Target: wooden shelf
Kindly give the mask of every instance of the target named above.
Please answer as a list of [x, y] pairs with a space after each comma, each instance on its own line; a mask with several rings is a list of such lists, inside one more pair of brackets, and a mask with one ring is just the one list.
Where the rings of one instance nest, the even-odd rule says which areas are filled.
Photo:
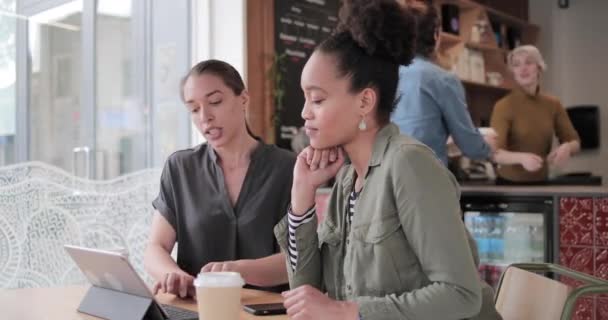
[[[508, 50], [500, 46], [495, 34], [499, 32], [503, 45], [507, 40], [507, 33], [509, 29], [518, 31], [521, 44], [534, 44], [538, 42], [539, 28], [535, 25], [531, 24], [526, 21], [488, 7], [472, 0], [437, 0], [433, 2], [439, 10], [442, 4], [453, 4], [459, 8], [459, 35], [443, 32], [439, 35], [441, 43], [437, 56], [439, 65], [448, 70], [460, 72], [464, 74], [471, 73], [474, 68], [480, 68], [480, 53], [483, 58], [484, 80], [489, 73], [499, 73], [503, 79], [502, 84], [498, 86], [483, 82], [461, 79], [465, 90], [467, 103], [472, 121], [478, 125], [487, 125], [490, 121], [493, 108], [497, 101], [511, 92], [514, 82], [510, 74], [505, 60]], [[482, 20], [490, 29], [479, 33], [479, 42], [472, 42], [471, 39], [477, 39], [473, 27]], [[475, 53], [469, 56], [467, 51], [475, 51]], [[494, 30], [497, 26], [501, 30]], [[479, 74], [479, 80], [483, 79]]]
[[483, 51], [496, 51], [504, 53], [508, 53], [508, 51], [502, 48], [498, 47], [494, 45], [481, 43], [467, 42], [465, 45], [466, 47]]
[[508, 92], [512, 89], [508, 87], [503, 85], [499, 86], [491, 85], [486, 83], [482, 83], [474, 81], [466, 80], [461, 80], [464, 85], [483, 89], [487, 89], [504, 92]]
[[501, 20], [508, 23], [522, 27], [532, 28], [537, 30], [540, 28], [536, 25], [532, 24], [527, 21], [521, 19], [497, 10], [471, 0], [450, 0], [445, 2], [453, 3], [465, 8], [475, 7], [480, 8], [484, 10], [488, 13], [497, 17]]
[[464, 9], [468, 10], [483, 7], [480, 3], [475, 2], [471, 0], [444, 0], [440, 2], [443, 3], [449, 3], [457, 5], [461, 8]]
[[527, 28], [534, 29], [538, 30], [540, 28], [536, 25], [532, 24], [527, 21], [509, 15], [499, 11], [492, 8], [486, 7], [484, 5], [484, 8], [490, 15], [495, 16], [500, 20], [504, 22], [524, 28]]

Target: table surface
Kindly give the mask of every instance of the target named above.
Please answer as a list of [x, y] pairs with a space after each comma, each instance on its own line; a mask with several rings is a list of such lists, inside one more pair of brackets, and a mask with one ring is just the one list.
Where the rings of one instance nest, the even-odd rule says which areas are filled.
[[[78, 319], [99, 319], [79, 312], [77, 309], [89, 286], [70, 286], [67, 287], [12, 289], [0, 289], [0, 318], [5, 319], [33, 320], [48, 319], [63, 319], [67, 320]], [[268, 303], [283, 302], [282, 298], [279, 294], [247, 289], [242, 289], [242, 304]], [[195, 311], [197, 308], [196, 301], [191, 299], [184, 300], [168, 294], [158, 294], [155, 299], [160, 303], [168, 304]], [[287, 315], [268, 316], [258, 317], [242, 311], [239, 319], [288, 319]]]

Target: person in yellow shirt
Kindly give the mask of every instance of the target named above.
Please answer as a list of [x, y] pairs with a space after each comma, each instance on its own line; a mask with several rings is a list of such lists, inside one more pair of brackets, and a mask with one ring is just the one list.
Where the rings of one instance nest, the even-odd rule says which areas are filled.
[[[539, 81], [542, 74], [546, 69], [546, 65], [542, 56], [538, 49], [530, 44], [515, 48], [508, 56], [508, 66], [514, 77], [516, 84], [515, 89], [509, 94], [497, 102], [494, 107], [491, 119], [491, 127], [497, 132], [497, 151], [495, 155], [495, 161], [499, 164], [497, 183], [540, 183], [548, 178], [548, 165], [563, 166], [572, 155], [580, 150], [580, 139], [569, 118], [564, 108], [558, 99], [547, 95], [540, 92]], [[560, 145], [551, 151], [554, 135], [558, 138]]]

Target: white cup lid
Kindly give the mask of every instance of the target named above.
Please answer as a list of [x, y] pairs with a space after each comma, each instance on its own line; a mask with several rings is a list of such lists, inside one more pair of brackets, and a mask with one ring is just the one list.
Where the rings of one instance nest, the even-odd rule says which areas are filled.
[[194, 281], [194, 286], [199, 287], [241, 287], [245, 284], [244, 280], [238, 272], [206, 272], [202, 273], [199, 273], [197, 277]]

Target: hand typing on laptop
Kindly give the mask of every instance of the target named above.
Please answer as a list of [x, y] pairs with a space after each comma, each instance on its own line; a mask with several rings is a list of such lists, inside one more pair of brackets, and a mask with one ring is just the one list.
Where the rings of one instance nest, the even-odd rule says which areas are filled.
[[182, 298], [191, 297], [195, 298], [195, 289], [193, 285], [194, 278], [190, 275], [183, 271], [179, 270], [180, 271], [166, 273], [164, 277], [161, 281], [156, 281], [153, 288], [153, 292], [155, 295], [160, 292], [163, 293], [168, 293], [176, 295]]

